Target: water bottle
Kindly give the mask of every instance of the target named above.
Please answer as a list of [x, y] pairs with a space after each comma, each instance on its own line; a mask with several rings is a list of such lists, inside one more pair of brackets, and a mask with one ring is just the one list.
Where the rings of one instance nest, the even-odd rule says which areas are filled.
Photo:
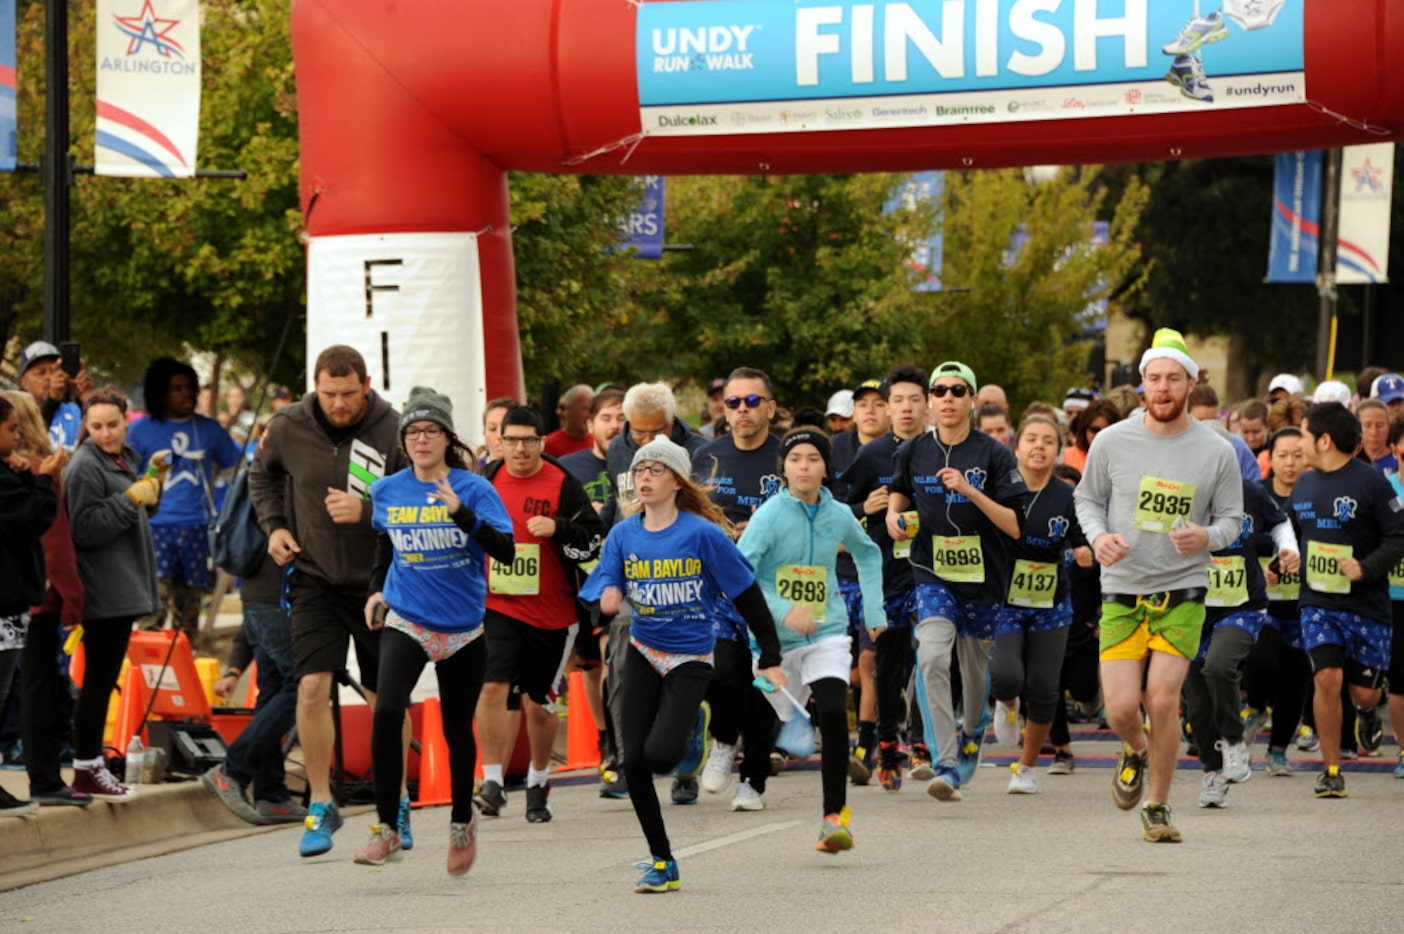
[[134, 791], [140, 788], [142, 777], [142, 771], [146, 756], [146, 750], [140, 739], [140, 734], [136, 733], [132, 738], [127, 748], [124, 773], [124, 784]]

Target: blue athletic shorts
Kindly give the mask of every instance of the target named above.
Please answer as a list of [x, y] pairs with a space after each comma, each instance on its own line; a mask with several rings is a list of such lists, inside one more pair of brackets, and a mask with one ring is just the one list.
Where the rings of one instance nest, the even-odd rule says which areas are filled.
[[1070, 598], [1062, 601], [1049, 608], [1035, 608], [1017, 607], [1006, 604], [1000, 607], [995, 631], [996, 637], [1010, 634], [1034, 632], [1045, 632], [1071, 626], [1072, 620], [1072, 607]]
[[874, 651], [875, 647], [868, 633], [865, 623], [862, 596], [858, 581], [839, 578], [840, 592], [845, 604], [849, 620], [848, 632], [853, 641], [855, 651]]
[[203, 524], [187, 526], [152, 523], [151, 528], [157, 568], [159, 578], [168, 579], [195, 589], [210, 590], [213, 586], [213, 574], [209, 565], [209, 548], [208, 527]]
[[917, 585], [916, 592], [919, 621], [940, 617], [954, 623], [957, 635], [989, 640], [994, 638], [1001, 608], [999, 604], [981, 605], [966, 603], [959, 600], [943, 585], [938, 583], [922, 583]]
[[1328, 610], [1316, 607], [1301, 607], [1301, 623], [1306, 651], [1309, 655], [1322, 646], [1334, 645], [1343, 648], [1345, 657], [1369, 669], [1388, 669], [1390, 659], [1392, 628], [1390, 623], [1355, 614]]

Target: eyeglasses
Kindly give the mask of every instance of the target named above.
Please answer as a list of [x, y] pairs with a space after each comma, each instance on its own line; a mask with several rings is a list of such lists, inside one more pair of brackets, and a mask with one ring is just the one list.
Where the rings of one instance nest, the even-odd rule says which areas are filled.
[[955, 385], [935, 385], [930, 388], [930, 393], [937, 398], [942, 398], [949, 394], [956, 398], [963, 398], [968, 395], [970, 391], [968, 386], [961, 384]]
[[638, 465], [632, 468], [632, 474], [635, 476], [646, 475], [654, 477], [661, 477], [670, 469], [661, 463], [653, 462], [646, 462]]
[[723, 400], [724, 404], [728, 409], [737, 410], [744, 403], [748, 409], [758, 409], [764, 402], [772, 401], [767, 397], [756, 394], [751, 394], [744, 396], [731, 396], [727, 397]]
[[435, 440], [441, 437], [444, 432], [439, 426], [431, 426], [420, 428], [408, 428], [403, 432], [406, 439], [424, 438], [428, 440]]
[[503, 436], [501, 442], [504, 447], [520, 446], [521, 447], [533, 447], [542, 441], [541, 436]]

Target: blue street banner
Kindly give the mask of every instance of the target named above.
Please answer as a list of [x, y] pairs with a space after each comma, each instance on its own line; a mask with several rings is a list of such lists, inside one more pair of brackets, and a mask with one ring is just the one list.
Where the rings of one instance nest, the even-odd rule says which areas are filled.
[[185, 178], [194, 177], [199, 127], [201, 72], [199, 0], [97, 0], [97, 81], [95, 174], [108, 176]]
[[1310, 283], [1315, 281], [1318, 265], [1323, 164], [1323, 153], [1318, 151], [1277, 154], [1275, 165], [1270, 248], [1267, 281], [1273, 283]]
[[0, 0], [0, 171], [13, 172], [16, 166], [17, 154], [17, 70], [16, 47], [16, 15], [15, 0]]
[[[915, 280], [911, 290], [918, 292], [939, 292], [943, 288], [940, 279], [943, 263], [943, 236], [937, 224], [933, 234], [909, 239], [913, 250], [907, 262]], [[936, 204], [938, 213], [944, 196], [945, 174], [942, 170], [914, 173], [884, 202], [883, 213], [890, 214], [900, 210], [910, 210], [922, 203]]]
[[664, 226], [666, 177], [657, 175], [642, 176], [643, 190], [639, 202], [629, 215], [619, 220], [621, 236], [621, 249], [633, 252], [637, 259], [660, 259], [663, 255], [665, 232]]
[[941, 3], [868, 0], [641, 0], [637, 3], [636, 64], [641, 124], [644, 134], [676, 136], [870, 129], [1174, 113], [1299, 103], [1305, 101], [1304, 2], [1230, 3], [1201, 15], [1199, 0], [1145, 0], [945, 0]]

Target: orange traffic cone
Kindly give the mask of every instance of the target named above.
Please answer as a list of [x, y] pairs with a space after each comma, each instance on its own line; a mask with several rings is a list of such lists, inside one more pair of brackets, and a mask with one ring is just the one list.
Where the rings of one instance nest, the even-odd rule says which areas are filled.
[[431, 697], [423, 702], [421, 749], [417, 807], [452, 804], [452, 779], [449, 752], [444, 736], [441, 705], [439, 698]]
[[600, 760], [597, 724], [591, 712], [587, 697], [583, 673], [577, 670], [570, 673], [567, 695], [567, 745], [565, 761], [560, 767], [561, 771], [598, 768]]
[[149, 738], [146, 734], [144, 718], [147, 700], [145, 687], [140, 669], [135, 665], [128, 669], [122, 686], [119, 711], [113, 730], [113, 742], [124, 752], [132, 737], [141, 731], [144, 745], [149, 745]]

